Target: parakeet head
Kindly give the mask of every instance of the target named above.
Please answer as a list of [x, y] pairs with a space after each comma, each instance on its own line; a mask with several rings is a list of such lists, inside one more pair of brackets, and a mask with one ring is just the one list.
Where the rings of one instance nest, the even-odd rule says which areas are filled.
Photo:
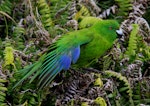
[[97, 31], [98, 30], [100, 33], [100, 34], [104, 35], [104, 38], [105, 36], [108, 40], [113, 41], [117, 38], [120, 38], [123, 34], [121, 30], [119, 30], [119, 23], [115, 20], [103, 20], [98, 23], [94, 25], [97, 27], [95, 27]]

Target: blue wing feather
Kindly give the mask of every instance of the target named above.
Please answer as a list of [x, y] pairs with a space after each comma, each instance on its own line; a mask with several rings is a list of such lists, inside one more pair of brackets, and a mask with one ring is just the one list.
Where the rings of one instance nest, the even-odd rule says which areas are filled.
[[60, 56], [60, 61], [59, 59], [60, 63], [59, 61], [60, 65], [61, 66], [62, 66], [64, 70], [68, 70], [70, 67], [71, 63], [71, 59], [68, 55], [64, 54], [65, 55]]
[[39, 77], [41, 78], [45, 76], [44, 75], [46, 76], [46, 73], [49, 72], [53, 71], [53, 70], [57, 64], [58, 64], [56, 59], [54, 59], [54, 60], [50, 62], [44, 66], [42, 67], [42, 71], [40, 72], [42, 72]]
[[76, 46], [78, 47], [72, 49], [71, 51], [72, 63], [76, 63], [80, 55], [80, 46]]
[[[39, 77], [40, 81], [39, 82], [39, 86], [40, 84], [42, 88], [43, 86], [47, 85], [47, 83], [51, 82], [51, 81], [54, 77], [55, 76], [62, 70], [68, 70], [71, 64], [71, 59], [69, 55], [65, 54], [64, 55], [65, 51], [64, 53], [60, 55], [55, 54], [48, 55], [52, 57], [49, 59], [50, 58], [46, 58], [46, 59], [43, 65], [42, 64], [42, 69], [41, 73]], [[58, 54], [60, 54], [59, 52]], [[54, 55], [52, 56], [50, 55]], [[52, 58], [54, 59], [51, 59]]]
[[68, 55], [64, 54], [65, 55], [61, 55], [58, 61], [54, 62], [57, 63], [51, 68], [47, 68], [51, 70], [47, 71], [46, 72], [39, 83], [43, 82], [41, 86], [42, 87], [45, 85], [49, 84], [51, 81], [62, 69], [67, 70], [68, 70], [71, 64], [71, 59]]

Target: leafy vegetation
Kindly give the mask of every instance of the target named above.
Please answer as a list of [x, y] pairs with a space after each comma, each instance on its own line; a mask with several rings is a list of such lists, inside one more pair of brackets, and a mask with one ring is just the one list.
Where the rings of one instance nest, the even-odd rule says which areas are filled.
[[[130, 106], [146, 106], [150, 105], [150, 26], [150, 17], [149, 12], [150, 4], [150, 0], [1, 0], [0, 3], [0, 72], [0, 106], [55, 106], [53, 105], [62, 106], [107, 106]], [[37, 89], [37, 81], [29, 82], [32, 78], [32, 77], [25, 81], [20, 85], [14, 88], [14, 85], [23, 77], [21, 73], [26, 71], [22, 70], [20, 73], [20, 70], [29, 65], [35, 63], [44, 53], [48, 51], [48, 47], [59, 38], [59, 37], [67, 32], [91, 26], [85, 22], [88, 21], [93, 17], [97, 17], [97, 21], [103, 19], [114, 19], [120, 22], [120, 27], [123, 31], [124, 35], [123, 38], [117, 40], [109, 51], [97, 60], [92, 62], [91, 68], [77, 69], [73, 67], [66, 72], [61, 72], [49, 86], [41, 90]], [[82, 22], [83, 17], [86, 21]], [[87, 22], [91, 24], [94, 22]]]

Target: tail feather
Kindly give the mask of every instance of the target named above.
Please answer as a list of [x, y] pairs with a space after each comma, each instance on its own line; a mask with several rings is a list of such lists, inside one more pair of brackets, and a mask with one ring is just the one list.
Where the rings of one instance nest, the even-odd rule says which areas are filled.
[[39, 80], [41, 81], [37, 84], [41, 87], [39, 88], [43, 88], [43, 87], [48, 85], [50, 82], [51, 84], [51, 82], [55, 77], [62, 69], [62, 67], [56, 67], [55, 69], [49, 72], [42, 77], [43, 78]]
[[49, 63], [53, 60], [56, 60], [54, 59], [58, 56], [47, 56], [45, 59], [45, 60], [42, 65], [42, 67]]
[[70, 68], [71, 64], [71, 62], [74, 63], [78, 60], [80, 53], [80, 46], [76, 46], [76, 47], [69, 48], [64, 50], [63, 48], [59, 48], [55, 49], [41, 58], [43, 58], [40, 62], [40, 60], [37, 62], [24, 69], [23, 68], [24, 73], [24, 77], [13, 87], [15, 88], [18, 84], [22, 83], [25, 79], [34, 74], [35, 75], [31, 77], [30, 83], [36, 78], [38, 77], [40, 81], [38, 83], [40, 89], [49, 84], [61, 70], [68, 70]]
[[[40, 78], [40, 81], [38, 85], [40, 85], [40, 89], [41, 88], [44, 86], [48, 85], [53, 79], [54, 77], [55, 79], [55, 77], [61, 70], [65, 70], [69, 69], [69, 68], [71, 64], [71, 58], [67, 55], [63, 55], [59, 56], [59, 59], [52, 60], [53, 62], [54, 63], [50, 62], [49, 64], [45, 64], [47, 65], [42, 69], [44, 69], [39, 78]], [[46, 69], [44, 68], [47, 67]]]
[[[19, 73], [22, 74], [22, 76], [25, 76], [18, 82], [17, 82], [13, 88], [13, 89], [21, 83], [26, 79], [34, 73], [39, 71], [36, 71], [39, 69], [42, 64], [41, 62], [37, 62], [35, 63], [30, 65], [22, 70], [21, 69]], [[33, 76], [31, 80], [34, 80]], [[21, 73], [21, 72], [22, 72], [23, 73]]]
[[42, 64], [42, 68], [41, 73], [39, 77], [41, 78], [47, 71], [51, 71], [57, 63], [57, 60], [55, 59], [51, 61], [47, 64], [43, 65]]
[[40, 75], [39, 77], [41, 81], [42, 80], [50, 73], [52, 73], [55, 68], [58, 68], [55, 66], [58, 66], [58, 63], [54, 62], [56, 63], [54, 63], [49, 66], [44, 70], [43, 71]]
[[35, 62], [35, 63], [28, 66], [21, 70], [17, 72], [19, 75], [20, 75], [24, 77], [18, 82], [14, 85], [12, 89], [16, 88], [19, 84], [21, 84], [24, 80], [28, 78], [35, 73], [36, 73], [35, 76], [31, 78], [30, 83], [35, 79], [37, 75], [36, 74], [39, 73], [40, 73], [40, 69], [42, 65], [43, 61], [43, 59], [44, 59], [46, 55], [44, 54], [40, 59], [39, 61]]
[[67, 55], [66, 54], [61, 56], [60, 57], [59, 63], [61, 67], [63, 67], [64, 70], [68, 70], [70, 68], [71, 62], [71, 58]]
[[34, 66], [34, 64], [32, 64], [30, 65], [16, 73], [16, 74], [20, 75], [21, 74], [25, 75], [21, 80], [14, 85], [12, 89], [14, 89], [15, 88], [27, 78], [32, 74], [29, 73], [29, 69], [30, 71]]

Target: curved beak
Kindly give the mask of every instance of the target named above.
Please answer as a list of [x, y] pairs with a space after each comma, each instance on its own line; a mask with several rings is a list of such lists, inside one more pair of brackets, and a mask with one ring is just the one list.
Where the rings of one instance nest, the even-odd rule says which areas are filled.
[[120, 30], [116, 30], [117, 36], [118, 34], [117, 38], [121, 38], [123, 36], [123, 32], [122, 29], [118, 29]]

